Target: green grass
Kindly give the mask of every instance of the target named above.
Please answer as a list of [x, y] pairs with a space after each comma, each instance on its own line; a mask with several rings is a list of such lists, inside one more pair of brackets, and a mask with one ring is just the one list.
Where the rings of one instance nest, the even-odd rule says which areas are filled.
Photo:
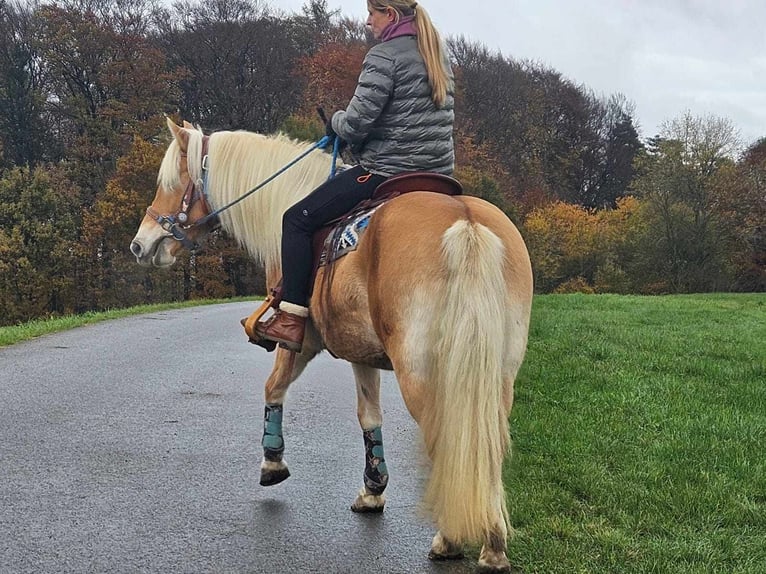
[[516, 400], [512, 417], [513, 452], [505, 477], [512, 523], [516, 531], [509, 544], [509, 559], [525, 573], [627, 572], [646, 573], [766, 573], [766, 294], [653, 297], [568, 295], [536, 297], [527, 358], [516, 384]]
[[229, 302], [240, 300], [247, 300], [247, 297], [237, 299], [215, 300], [194, 300], [190, 301], [139, 306], [125, 309], [117, 309], [100, 312], [90, 312], [78, 315], [71, 315], [55, 318], [36, 320], [13, 326], [0, 327], [0, 347], [7, 346], [44, 335], [62, 331], [85, 325], [118, 318], [170, 309], [174, 309]]

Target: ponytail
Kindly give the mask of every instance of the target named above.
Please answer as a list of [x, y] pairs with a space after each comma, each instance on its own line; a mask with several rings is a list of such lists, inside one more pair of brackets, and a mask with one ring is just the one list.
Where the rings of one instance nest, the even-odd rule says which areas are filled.
[[433, 25], [429, 16], [425, 9], [415, 3], [413, 7], [415, 12], [415, 19], [418, 30], [418, 44], [419, 50], [424, 60], [432, 92], [431, 97], [437, 108], [443, 107], [447, 99], [448, 90], [452, 89], [450, 74], [446, 68], [446, 59], [440, 35]]
[[407, 16], [414, 15], [417, 32], [418, 49], [424, 61], [431, 90], [431, 98], [437, 108], [442, 108], [447, 100], [448, 93], [453, 87], [447, 58], [445, 54], [440, 34], [434, 26], [426, 10], [416, 2], [409, 0], [368, 0], [370, 7], [376, 10], [384, 11], [388, 7], [393, 8], [397, 13], [397, 18], [402, 15]]

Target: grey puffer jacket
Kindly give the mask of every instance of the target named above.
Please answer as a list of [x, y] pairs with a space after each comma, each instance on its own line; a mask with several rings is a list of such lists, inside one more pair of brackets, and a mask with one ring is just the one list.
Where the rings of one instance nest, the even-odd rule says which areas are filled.
[[408, 171], [431, 171], [450, 175], [454, 168], [454, 146], [452, 137], [454, 118], [454, 92], [451, 86], [444, 106], [440, 109], [435, 106], [431, 98], [431, 91], [424, 62], [418, 49], [416, 37], [407, 35], [394, 38], [371, 48], [365, 57], [355, 93], [346, 110], [336, 112], [332, 118], [332, 127], [342, 140], [349, 142], [359, 164], [372, 173], [389, 176]]

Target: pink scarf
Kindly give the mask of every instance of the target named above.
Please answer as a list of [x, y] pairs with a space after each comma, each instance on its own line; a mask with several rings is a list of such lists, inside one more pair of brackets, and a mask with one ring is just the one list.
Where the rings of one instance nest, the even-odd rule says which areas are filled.
[[406, 35], [417, 35], [417, 28], [415, 22], [415, 16], [413, 15], [401, 17], [398, 22], [390, 24], [389, 26], [384, 29], [381, 35], [381, 40], [384, 42], [394, 38]]

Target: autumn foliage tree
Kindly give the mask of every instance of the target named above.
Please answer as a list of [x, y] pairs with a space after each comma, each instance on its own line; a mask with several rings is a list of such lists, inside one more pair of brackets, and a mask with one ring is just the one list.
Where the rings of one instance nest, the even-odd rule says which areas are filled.
[[75, 311], [77, 286], [72, 273], [78, 262], [75, 253], [78, 236], [77, 214], [79, 192], [66, 179], [59, 168], [34, 168], [20, 167], [5, 171], [0, 179], [0, 320], [5, 324], [56, 313]]
[[[150, 0], [53, 0], [44, 3], [0, 0], [0, 323], [8, 324], [36, 317], [156, 301], [254, 294], [263, 289], [263, 272], [229, 237], [214, 232], [201, 252], [183, 255], [176, 266], [162, 270], [138, 268], [127, 247], [155, 190], [158, 167], [169, 140], [162, 114], [198, 123], [204, 130], [245, 129], [262, 132], [287, 131], [291, 136], [314, 141], [325, 133], [315, 107], [322, 106], [328, 115], [349, 103], [365, 52], [374, 41], [362, 23], [328, 9], [327, 0], [308, 0], [297, 15], [274, 10], [267, 0], [224, 0], [157, 4]], [[464, 38], [447, 39], [456, 81], [456, 173], [466, 192], [494, 202], [518, 224], [529, 245], [538, 290], [657, 293], [728, 289], [766, 290], [765, 190], [766, 144], [757, 141], [739, 158], [732, 126], [716, 118], [683, 117], [670, 121], [659, 138], [640, 142], [632, 104], [624, 95], [600, 96], [543, 64], [513, 59]]]
[[634, 263], [635, 239], [644, 233], [646, 222], [642, 213], [643, 206], [639, 200], [632, 196], [618, 200], [615, 209], [595, 210], [563, 202], [555, 202], [532, 211], [524, 222], [524, 234], [533, 264], [536, 289], [540, 292], [566, 292], [573, 291], [625, 293], [642, 290], [644, 281]]
[[750, 291], [766, 291], [766, 137], [748, 147], [740, 163], [735, 166], [729, 166], [719, 173], [714, 191], [713, 207], [721, 224], [721, 236], [725, 244], [724, 248], [734, 281], [734, 287], [739, 290]]
[[55, 136], [65, 150], [70, 176], [85, 192], [84, 203], [90, 203], [104, 186], [115, 165], [117, 159], [129, 146], [134, 135], [149, 137], [160, 129], [164, 107], [173, 96], [172, 88], [173, 74], [166, 72], [164, 54], [152, 46], [145, 36], [145, 24], [126, 24], [125, 4], [112, 0], [84, 1], [63, 7], [55, 4], [41, 6], [36, 13], [37, 30], [34, 44], [42, 64], [46, 69], [49, 114], [57, 119]]
[[296, 72], [305, 82], [306, 87], [303, 96], [303, 102], [296, 112], [300, 115], [313, 118], [317, 116], [316, 107], [324, 108], [328, 116], [338, 109], [344, 109], [353, 96], [364, 56], [368, 48], [365, 44], [357, 43], [350, 45], [338, 43], [329, 43], [319, 48], [317, 52], [301, 58], [297, 63]]

